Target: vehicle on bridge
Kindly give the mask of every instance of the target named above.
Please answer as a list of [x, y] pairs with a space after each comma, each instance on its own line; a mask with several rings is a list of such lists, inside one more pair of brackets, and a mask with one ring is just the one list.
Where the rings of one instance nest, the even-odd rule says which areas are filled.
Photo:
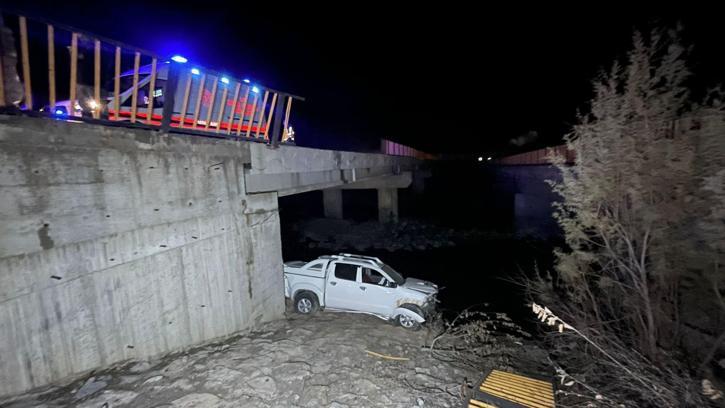
[[310, 262], [299, 261], [285, 262], [284, 269], [285, 296], [292, 300], [296, 311], [303, 314], [311, 314], [322, 308], [332, 310], [354, 312], [370, 314], [401, 325], [407, 329], [416, 330], [434, 314], [437, 303], [438, 286], [433, 283], [413, 278], [405, 278], [394, 269], [377, 258], [343, 253], [338, 255], [322, 256]]

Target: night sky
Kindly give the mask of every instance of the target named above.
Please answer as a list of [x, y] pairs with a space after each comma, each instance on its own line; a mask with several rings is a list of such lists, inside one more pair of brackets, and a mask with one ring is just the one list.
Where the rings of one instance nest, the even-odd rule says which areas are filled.
[[573, 123], [577, 109], [584, 109], [591, 94], [591, 80], [598, 72], [626, 54], [634, 28], [647, 31], [652, 26], [674, 27], [678, 21], [684, 26], [684, 41], [693, 46], [692, 69], [705, 84], [723, 83], [725, 72], [722, 43], [725, 38], [725, 27], [715, 9], [630, 9], [621, 5], [597, 3], [602, 10], [521, 5], [502, 10], [479, 5], [458, 6], [444, 2], [398, 6], [391, 2], [375, 4], [371, 2], [313, 6], [303, 1], [291, 6], [275, 2], [245, 2], [244, 7], [201, 1], [191, 4], [135, 1], [74, 3], [36, 2], [14, 7], [166, 55], [181, 53], [194, 62], [307, 97], [307, 102], [297, 105], [293, 112], [299, 144], [344, 149], [376, 149], [382, 136], [426, 151], [474, 154], [501, 154], [556, 144]]

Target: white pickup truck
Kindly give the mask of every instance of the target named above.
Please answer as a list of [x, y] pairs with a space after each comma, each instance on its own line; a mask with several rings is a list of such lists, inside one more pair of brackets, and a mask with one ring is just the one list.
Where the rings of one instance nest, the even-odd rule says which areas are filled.
[[406, 278], [378, 258], [351, 254], [341, 254], [329, 256], [322, 256], [310, 262], [296, 261], [284, 263], [285, 296], [292, 300], [296, 311], [303, 314], [312, 314], [321, 308], [342, 311], [365, 313], [398, 323], [404, 328], [416, 330], [431, 316], [436, 307], [438, 286], [430, 282], [412, 278]]

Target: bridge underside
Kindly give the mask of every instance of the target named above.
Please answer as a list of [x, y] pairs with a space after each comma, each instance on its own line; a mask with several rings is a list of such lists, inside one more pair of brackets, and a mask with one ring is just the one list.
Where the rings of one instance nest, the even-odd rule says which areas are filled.
[[280, 146], [276, 150], [260, 144], [250, 144], [251, 166], [245, 174], [245, 185], [247, 193], [277, 192], [278, 196], [283, 196], [333, 188], [356, 188], [367, 189], [390, 188], [406, 188], [412, 183], [411, 172], [418, 161], [413, 158], [389, 156], [378, 154], [332, 151], [288, 146]]

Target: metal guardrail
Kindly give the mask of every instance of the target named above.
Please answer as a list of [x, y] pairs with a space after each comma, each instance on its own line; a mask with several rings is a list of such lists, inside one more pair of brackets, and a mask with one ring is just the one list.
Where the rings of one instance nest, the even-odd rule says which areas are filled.
[[[292, 100], [305, 101], [302, 97], [266, 87], [191, 63], [181, 56], [173, 56], [167, 60], [152, 52], [47, 20], [0, 10], [0, 107], [36, 116], [46, 116], [62, 120], [91, 122], [109, 125], [154, 128], [169, 132], [178, 132], [229, 138], [261, 141], [274, 145], [294, 142], [294, 131], [290, 123]], [[16, 51], [20, 49], [20, 62]]]
[[438, 158], [438, 156], [415, 149], [409, 146], [404, 145], [385, 139], [381, 139], [381, 150], [382, 154], [398, 156], [413, 157], [422, 160], [434, 160]]
[[573, 150], [569, 150], [566, 145], [558, 145], [560, 146], [548, 147], [539, 149], [532, 151], [512, 155], [499, 158], [495, 160], [495, 164], [506, 165], [551, 165], [550, 156], [552, 153], [556, 155], [564, 158], [565, 163], [572, 164], [575, 162], [575, 153]]

